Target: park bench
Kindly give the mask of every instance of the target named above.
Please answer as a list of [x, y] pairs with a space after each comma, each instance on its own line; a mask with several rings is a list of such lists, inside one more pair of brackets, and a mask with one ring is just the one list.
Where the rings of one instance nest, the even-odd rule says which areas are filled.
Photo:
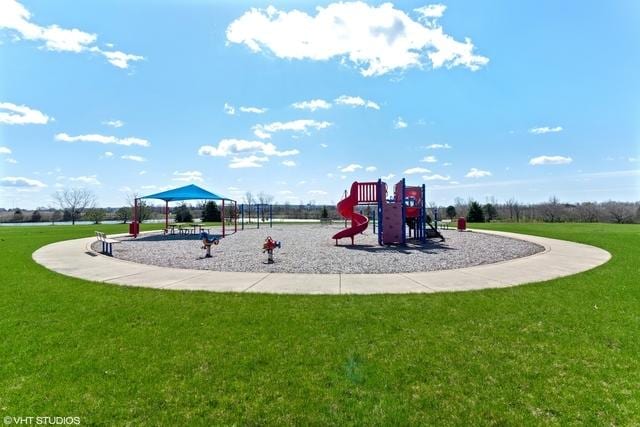
[[110, 256], [112, 256], [112, 244], [115, 243], [120, 243], [120, 241], [113, 239], [108, 238], [105, 233], [99, 232], [100, 231], [95, 231], [96, 236], [98, 241], [102, 242], [102, 248], [101, 253], [106, 254]]
[[440, 225], [442, 229], [446, 229], [448, 230], [451, 225], [452, 221], [449, 219], [444, 219], [439, 221], [439, 225]]

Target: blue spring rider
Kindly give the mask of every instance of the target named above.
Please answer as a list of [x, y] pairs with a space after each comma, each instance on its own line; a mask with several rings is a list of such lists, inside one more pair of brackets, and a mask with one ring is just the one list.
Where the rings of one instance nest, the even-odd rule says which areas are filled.
[[200, 238], [202, 241], [202, 249], [206, 250], [205, 258], [209, 258], [212, 257], [211, 252], [211, 245], [219, 245], [219, 236], [211, 234], [211, 235], [204, 231], [200, 232]]

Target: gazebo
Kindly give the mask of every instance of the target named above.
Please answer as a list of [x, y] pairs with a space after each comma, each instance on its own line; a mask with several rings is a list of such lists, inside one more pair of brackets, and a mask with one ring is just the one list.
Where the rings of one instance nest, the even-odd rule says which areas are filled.
[[[221, 200], [222, 237], [225, 237], [225, 219], [224, 215], [225, 209], [225, 201], [233, 203], [234, 208], [234, 212], [237, 211], [237, 203], [235, 200], [223, 197], [192, 184], [189, 185], [141, 197], [134, 200], [133, 220], [130, 227], [130, 234], [137, 236], [139, 233], [138, 208], [138, 204], [141, 199], [157, 199], [165, 201], [165, 230], [168, 230], [168, 224], [169, 208], [168, 203], [172, 201], [201, 200]], [[234, 215], [234, 231], [237, 232], [237, 215]]]

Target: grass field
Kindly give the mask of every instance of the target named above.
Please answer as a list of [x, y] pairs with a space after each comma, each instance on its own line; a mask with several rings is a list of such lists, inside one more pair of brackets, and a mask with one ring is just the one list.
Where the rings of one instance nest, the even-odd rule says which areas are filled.
[[[636, 425], [640, 423], [640, 226], [592, 224], [499, 224], [485, 227], [583, 242], [604, 248], [613, 254], [612, 260], [600, 268], [567, 278], [514, 288], [450, 294], [375, 296], [290, 296], [161, 291], [98, 284], [61, 276], [36, 265], [30, 257], [35, 248], [54, 241], [91, 235], [96, 227], [0, 227], [0, 416], [80, 416], [82, 424], [151, 425], [272, 424], [413, 424], [462, 425], [581, 424]], [[125, 232], [125, 225], [99, 226], [106, 233]]]

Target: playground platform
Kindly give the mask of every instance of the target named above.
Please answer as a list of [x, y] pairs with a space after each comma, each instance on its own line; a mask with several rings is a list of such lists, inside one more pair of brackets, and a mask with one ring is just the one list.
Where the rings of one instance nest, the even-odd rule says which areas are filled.
[[594, 268], [608, 261], [611, 255], [603, 249], [578, 243], [521, 234], [492, 231], [475, 231], [484, 233], [525, 240], [543, 246], [544, 251], [526, 257], [500, 262], [450, 270], [385, 274], [324, 274], [245, 272], [226, 272], [172, 268], [141, 264], [114, 258], [96, 253], [90, 247], [95, 241], [95, 237], [57, 242], [43, 247], [34, 252], [33, 259], [45, 267], [62, 274], [82, 279], [109, 284], [172, 290], [195, 290], [217, 292], [242, 292], [288, 294], [397, 294], [479, 290], [489, 288], [501, 288], [553, 279], [578, 273]]

